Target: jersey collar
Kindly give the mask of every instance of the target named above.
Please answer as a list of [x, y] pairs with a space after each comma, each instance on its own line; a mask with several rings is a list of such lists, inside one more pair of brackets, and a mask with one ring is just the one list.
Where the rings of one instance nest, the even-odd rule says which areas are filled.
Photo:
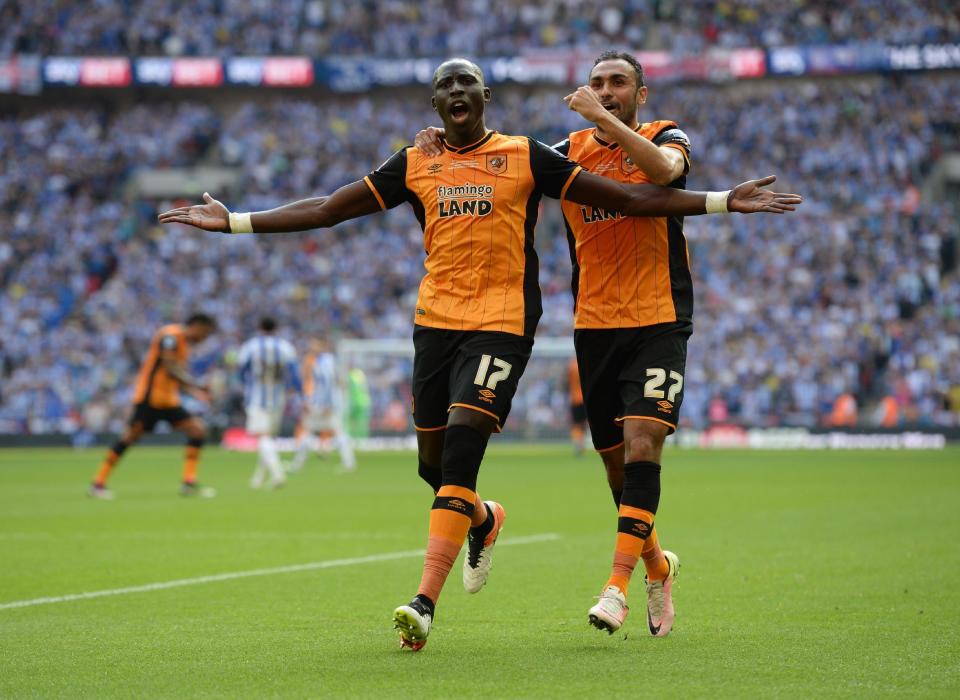
[[451, 146], [444, 141], [444, 145], [447, 151], [457, 154], [464, 154], [470, 152], [479, 148], [490, 140], [497, 132], [493, 130], [489, 130], [481, 139], [469, 145], [457, 148]]

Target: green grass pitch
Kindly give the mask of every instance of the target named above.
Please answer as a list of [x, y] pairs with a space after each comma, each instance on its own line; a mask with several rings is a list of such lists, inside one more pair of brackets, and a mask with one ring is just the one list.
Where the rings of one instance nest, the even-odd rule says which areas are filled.
[[[415, 593], [422, 561], [418, 555], [387, 556], [424, 547], [430, 494], [417, 477], [413, 453], [362, 454], [359, 473], [338, 475], [335, 463], [314, 458], [282, 491], [254, 493], [247, 485], [254, 456], [206, 450], [200, 477], [220, 491], [214, 501], [186, 500], [177, 497], [180, 450], [133, 448], [114, 475], [115, 502], [98, 502], [83, 495], [101, 451], [0, 450], [0, 698], [219, 697], [631, 697], [959, 697], [960, 678], [960, 449], [926, 452], [763, 452], [667, 450], [658, 528], [664, 545], [680, 554], [682, 566], [675, 592], [678, 619], [670, 637], [654, 640], [646, 631], [642, 582], [635, 579], [630, 598], [633, 610], [623, 629], [611, 637], [588, 626], [585, 614], [609, 573], [616, 517], [597, 457], [574, 458], [567, 448], [493, 444], [481, 472], [480, 493], [503, 502], [509, 514], [489, 584], [474, 597], [463, 592], [458, 562], [445, 588], [430, 641], [421, 653], [400, 652], [391, 623], [392, 610]], [[21, 607], [10, 603], [314, 562], [334, 565]], [[558, 537], [507, 546], [509, 540], [552, 533]], [[342, 561], [378, 555], [383, 561]]]

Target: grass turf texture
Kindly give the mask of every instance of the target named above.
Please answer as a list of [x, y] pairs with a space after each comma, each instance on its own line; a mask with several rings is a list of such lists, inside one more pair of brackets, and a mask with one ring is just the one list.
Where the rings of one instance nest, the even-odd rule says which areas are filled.
[[[598, 458], [574, 459], [566, 448], [494, 445], [481, 472], [481, 494], [503, 501], [509, 514], [503, 538], [557, 532], [559, 540], [497, 548], [491, 582], [475, 597], [462, 591], [459, 560], [447, 584], [429, 642], [421, 653], [400, 652], [389, 617], [415, 593], [422, 561], [416, 557], [0, 611], [0, 697], [609, 697], [613, 694], [730, 697], [889, 696], [956, 697], [960, 690], [960, 547], [960, 452], [666, 452], [659, 527], [663, 544], [679, 553], [683, 565], [675, 594], [678, 616], [672, 635], [655, 640], [646, 633], [643, 582], [634, 579], [631, 615], [621, 631], [611, 637], [588, 626], [585, 613], [607, 578], [616, 520]], [[430, 497], [410, 453], [362, 455], [358, 474], [336, 474], [334, 464], [315, 459], [280, 492], [253, 492], [246, 486], [255, 457], [207, 449], [201, 464], [201, 480], [220, 489], [215, 501], [179, 499], [180, 450], [133, 448], [111, 480], [118, 500], [100, 503], [83, 495], [101, 454], [97, 451], [0, 450], [0, 603], [210, 575], [423, 548]]]

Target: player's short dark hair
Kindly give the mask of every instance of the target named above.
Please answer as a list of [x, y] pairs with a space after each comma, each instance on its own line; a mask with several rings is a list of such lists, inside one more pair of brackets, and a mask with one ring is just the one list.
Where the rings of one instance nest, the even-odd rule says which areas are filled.
[[277, 329], [277, 321], [273, 317], [265, 316], [260, 319], [259, 324], [259, 329], [265, 332], [271, 332]]
[[204, 325], [212, 329], [216, 328], [216, 320], [211, 316], [204, 313], [195, 313], [187, 318], [186, 325], [193, 325], [195, 324]]
[[645, 86], [644, 79], [643, 70], [642, 66], [636, 57], [626, 52], [613, 50], [609, 50], [600, 54], [596, 59], [593, 65], [595, 66], [602, 62], [612, 60], [623, 60], [630, 64], [634, 69], [636, 76], [637, 88]]

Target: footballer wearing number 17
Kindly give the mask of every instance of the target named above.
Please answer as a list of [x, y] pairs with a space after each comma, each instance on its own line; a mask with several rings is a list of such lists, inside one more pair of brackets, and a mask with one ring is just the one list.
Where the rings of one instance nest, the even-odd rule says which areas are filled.
[[731, 211], [781, 213], [793, 210], [802, 197], [761, 189], [775, 178], [749, 181], [723, 193], [691, 192], [651, 185], [628, 185], [590, 174], [549, 147], [528, 137], [504, 135], [487, 129], [483, 114], [491, 93], [478, 66], [464, 58], [443, 62], [434, 73], [432, 103], [443, 123], [446, 133], [444, 154], [428, 159], [415, 147], [402, 148], [375, 171], [327, 196], [305, 199], [267, 211], [235, 214], [205, 192], [204, 204], [170, 210], [160, 215], [160, 223], [178, 223], [225, 233], [278, 233], [322, 228], [409, 203], [423, 230], [426, 273], [421, 282], [415, 311], [413, 393], [420, 475], [436, 493], [429, 515], [429, 536], [420, 585], [411, 603], [397, 607], [393, 618], [402, 646], [418, 651], [426, 643], [442, 587], [465, 540], [469, 542], [463, 576], [466, 590], [476, 593], [485, 584], [491, 563], [491, 551], [506, 516], [501, 504], [479, 498], [476, 480], [489, 437], [503, 428], [520, 378], [530, 356], [541, 309], [537, 259], [532, 240], [540, 198], [544, 196], [616, 210], [628, 216], [696, 215]]

